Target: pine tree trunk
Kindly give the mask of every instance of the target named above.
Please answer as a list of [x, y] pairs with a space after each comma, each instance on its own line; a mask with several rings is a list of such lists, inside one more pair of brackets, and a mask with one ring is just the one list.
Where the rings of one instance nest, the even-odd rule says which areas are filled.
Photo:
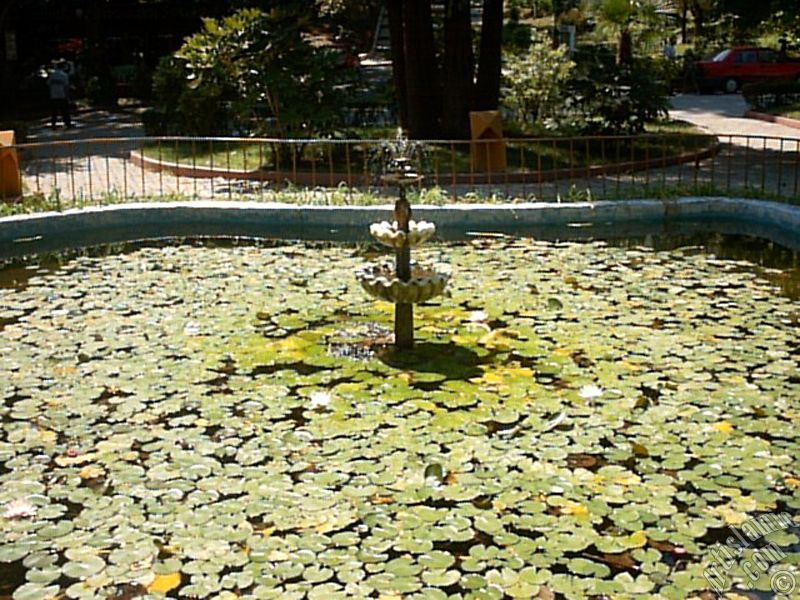
[[451, 139], [468, 139], [470, 135], [469, 114], [472, 104], [474, 81], [474, 61], [472, 43], [471, 13], [469, 0], [447, 0], [444, 25], [443, 87], [442, 135]]
[[688, 0], [683, 0], [681, 7], [681, 37], [682, 43], [686, 44], [688, 43], [687, 32], [688, 10]]
[[387, 10], [389, 25], [393, 77], [398, 105], [400, 124], [403, 129], [408, 129], [408, 108], [406, 88], [406, 69], [404, 43], [403, 0], [387, 0]]
[[694, 21], [694, 25], [695, 41], [699, 40], [704, 35], [704, 11], [698, 0], [693, 0], [692, 5], [692, 13]]
[[404, 41], [406, 77], [406, 89], [409, 136], [416, 139], [433, 138], [438, 137], [439, 108], [441, 100], [440, 85], [435, 48], [430, 0], [405, 1], [403, 8], [404, 18]]
[[484, 0], [480, 48], [474, 107], [477, 110], [492, 110], [497, 109], [499, 102], [502, 59], [501, 47], [502, 43], [503, 13], [503, 0]]
[[620, 34], [618, 49], [617, 63], [621, 66], [630, 66], [633, 62], [633, 52], [631, 30], [627, 27], [625, 27]]

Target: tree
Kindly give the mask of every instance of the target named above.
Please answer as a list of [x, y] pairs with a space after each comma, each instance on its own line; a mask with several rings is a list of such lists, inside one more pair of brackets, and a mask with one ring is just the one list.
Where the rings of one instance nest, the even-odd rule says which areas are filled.
[[310, 43], [305, 35], [306, 19], [290, 6], [264, 12], [258, 9], [242, 9], [220, 20], [205, 19], [202, 30], [189, 38], [175, 56], [184, 63], [188, 76], [190, 89], [201, 91], [205, 88], [216, 90], [219, 100], [230, 104], [232, 113], [242, 124], [254, 122], [263, 130], [263, 119], [257, 119], [266, 108], [274, 121], [274, 130], [282, 137], [310, 135], [336, 119], [341, 101], [337, 86], [341, 81], [342, 71], [336, 67], [331, 53]]
[[409, 131], [414, 138], [436, 138], [438, 133], [439, 108], [441, 99], [439, 73], [436, 58], [431, 7], [430, 1], [404, 2], [403, 13], [403, 27], [406, 82], [405, 86]]
[[392, 64], [392, 71], [399, 111], [401, 127], [405, 130], [409, 130], [408, 107], [406, 88], [406, 63], [404, 33], [405, 26], [403, 16], [403, 0], [387, 0], [387, 6]]
[[[439, 137], [440, 132], [449, 137], [463, 138], [469, 135], [468, 110], [495, 110], [499, 103], [502, 56], [503, 0], [484, 0], [480, 47], [476, 79], [471, 37], [472, 33], [469, 0], [446, 0], [443, 27], [444, 47], [437, 53], [433, 31], [433, 21], [430, 0], [387, 0], [387, 13], [389, 18], [394, 79], [402, 123], [413, 139]], [[442, 56], [442, 68], [440, 72], [437, 56]]]
[[563, 106], [566, 93], [566, 87], [575, 66], [569, 57], [567, 48], [563, 46], [553, 49], [550, 40], [537, 36], [527, 51], [508, 55], [504, 61], [504, 105], [512, 111], [518, 123], [539, 123], [556, 115]]
[[633, 58], [633, 54], [631, 26], [639, 4], [634, 0], [601, 0], [598, 9], [599, 16], [604, 22], [616, 30], [618, 36], [617, 61], [618, 65], [631, 65]]
[[380, 12], [381, 0], [316, 0], [316, 8], [319, 21], [333, 36], [336, 41], [343, 44], [353, 51], [366, 51], [369, 47], [374, 31], [375, 24]]
[[480, 51], [474, 107], [477, 110], [492, 110], [498, 108], [500, 90], [502, 59], [503, 0], [484, 0], [481, 33]]
[[474, 61], [472, 41], [471, 9], [469, 0], [448, 0], [445, 9], [443, 67], [443, 100], [441, 130], [444, 137], [456, 139], [464, 139], [469, 137], [469, 115], [473, 102], [473, 87]]

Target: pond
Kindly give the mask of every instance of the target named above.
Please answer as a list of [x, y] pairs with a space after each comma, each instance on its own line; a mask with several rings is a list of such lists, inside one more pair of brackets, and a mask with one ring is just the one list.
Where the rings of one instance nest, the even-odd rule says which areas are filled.
[[[484, 236], [467, 242], [430, 246], [416, 255], [452, 265], [450, 295], [416, 308], [417, 348], [402, 353], [391, 349], [392, 305], [367, 299], [352, 273], [376, 252], [373, 247], [284, 242], [147, 244], [8, 266], [0, 277], [0, 425], [0, 596], [25, 599], [174, 597], [203, 598], [684, 598], [734, 589], [743, 598], [771, 598], [800, 578], [800, 313], [797, 254], [777, 247], [756, 247], [764, 265], [727, 238], [712, 238], [713, 255], [696, 239], [573, 243]], [[719, 546], [736, 533], [747, 539], [723, 566]], [[774, 550], [764, 568], [752, 568], [762, 548]]]

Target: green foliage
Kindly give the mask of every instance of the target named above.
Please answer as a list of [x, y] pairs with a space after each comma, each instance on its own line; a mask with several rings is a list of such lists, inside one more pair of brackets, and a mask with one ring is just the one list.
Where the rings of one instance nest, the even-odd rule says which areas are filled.
[[513, 3], [509, 10], [509, 17], [503, 28], [503, 43], [504, 49], [513, 52], [522, 52], [526, 51], [534, 40], [532, 29], [528, 24], [520, 22], [520, 8]]
[[576, 134], [626, 134], [642, 132], [647, 122], [657, 119], [667, 114], [669, 89], [668, 82], [670, 65], [666, 60], [636, 57], [631, 64], [622, 68], [614, 64], [612, 58], [601, 51], [581, 61], [569, 83], [569, 93], [559, 113], [549, 127]]
[[625, 28], [635, 18], [638, 3], [631, 0], [602, 0], [598, 5], [596, 10], [599, 17], [610, 24], [620, 28]]
[[219, 20], [205, 19], [201, 31], [190, 37], [173, 58], [162, 62], [156, 76], [154, 93], [166, 115], [177, 114], [177, 127], [188, 133], [214, 133], [251, 132], [283, 136], [309, 136], [324, 132], [337, 119], [343, 90], [343, 70], [337, 68], [332, 51], [311, 44], [306, 26], [310, 23], [301, 9], [289, 6], [265, 12], [257, 9], [243, 9]]
[[634, 54], [651, 54], [655, 52], [660, 53], [663, 40], [671, 35], [668, 22], [656, 10], [656, 6], [651, 2], [640, 0], [597, 0], [594, 9], [594, 13], [598, 20], [600, 26], [599, 31], [614, 37], [620, 63], [630, 64]]
[[88, 79], [86, 86], [86, 94], [90, 103], [95, 106], [115, 106], [117, 103], [117, 95], [114, 81], [110, 73], [102, 73], [93, 76]]
[[778, 46], [783, 40], [788, 45], [795, 48], [800, 47], [800, 15], [793, 11], [784, 11], [780, 10], [770, 15], [769, 18], [762, 22], [760, 29], [762, 36], [762, 41], [771, 46]]
[[566, 47], [552, 48], [549, 39], [538, 36], [528, 51], [521, 53], [506, 54], [504, 67], [503, 96], [504, 104], [513, 114], [518, 123], [528, 125], [554, 116], [565, 99], [566, 85], [576, 64], [569, 58]]
[[168, 56], [161, 59], [153, 79], [153, 95], [156, 100], [156, 107], [143, 114], [143, 121], [147, 135], [165, 135], [172, 134], [195, 135], [209, 135], [230, 133], [227, 126], [230, 121], [229, 103], [224, 102], [229, 91], [227, 87], [211, 81], [204, 85], [189, 85], [189, 72], [184, 61], [172, 56]]
[[336, 39], [352, 49], [361, 50], [367, 50], [372, 40], [375, 24], [383, 2], [379, 0], [316, 0], [316, 6], [319, 20], [333, 32]]
[[[799, 542], [791, 521], [800, 506], [800, 484], [792, 457], [800, 455], [800, 431], [797, 427], [797, 304], [779, 295], [770, 282], [793, 277], [789, 261], [776, 270], [753, 266], [772, 257], [792, 259], [771, 247], [755, 253], [716, 237], [683, 236], [583, 243], [494, 236], [419, 251], [420, 258], [452, 264], [451, 296], [416, 307], [418, 344], [400, 353], [390, 346], [393, 305], [368, 301], [352, 274], [374, 250], [317, 243], [187, 241], [173, 245], [144, 244], [20, 261], [0, 271], [4, 352], [0, 356], [6, 384], [0, 422], [0, 529], [0, 591], [15, 598], [231, 598], [237, 591], [254, 598], [544, 598], [686, 598], [709, 587], [703, 571], [719, 555], [718, 534], [756, 517], [773, 532], [769, 537], [787, 556]], [[786, 574], [798, 576], [798, 565], [787, 559]]]
[[743, 97], [751, 107], [763, 109], [779, 106], [785, 106], [800, 101], [800, 83], [796, 82], [764, 82], [760, 83], [754, 83], [745, 85], [742, 90]]

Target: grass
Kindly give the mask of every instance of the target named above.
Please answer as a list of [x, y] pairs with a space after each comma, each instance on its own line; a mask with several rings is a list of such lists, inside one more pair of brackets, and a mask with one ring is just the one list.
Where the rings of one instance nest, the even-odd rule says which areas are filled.
[[[379, 167], [377, 159], [381, 142], [373, 141], [356, 141], [344, 143], [326, 141], [277, 145], [255, 139], [250, 141], [161, 142], [144, 147], [144, 154], [152, 159], [188, 166], [206, 167], [236, 171], [252, 171], [260, 168], [288, 173], [293, 171], [354, 173], [375, 172]], [[576, 138], [554, 137], [529, 137], [506, 140], [506, 157], [509, 171], [546, 171], [574, 169], [636, 161], [657, 161], [684, 153], [709, 148], [716, 139], [686, 123], [666, 121], [649, 124], [645, 136], [600, 136]], [[468, 173], [472, 171], [470, 141], [428, 144], [424, 147], [422, 170], [439, 174]], [[368, 140], [388, 139], [394, 136], [389, 129], [352, 131]]]
[[768, 113], [771, 114], [785, 117], [800, 120], [800, 104], [792, 104], [792, 105], [773, 107], [767, 110]]
[[[660, 184], [655, 181], [649, 184], [638, 182], [625, 182], [618, 189], [612, 181], [602, 190], [599, 185], [590, 187], [562, 182], [560, 187], [551, 186], [538, 195], [535, 186], [529, 186], [531, 192], [512, 194], [498, 188], [487, 186], [483, 189], [464, 192], [457, 195], [443, 188], [431, 187], [410, 191], [409, 196], [413, 204], [439, 206], [447, 204], [516, 204], [528, 202], [541, 202], [566, 203], [604, 200], [608, 201], [638, 198], [665, 199], [696, 196], [715, 197], [740, 197], [781, 202], [796, 205], [800, 204], [800, 199], [773, 194], [756, 188], [742, 188], [728, 189], [705, 182]], [[222, 191], [215, 198], [221, 200], [265, 202], [295, 205], [322, 206], [370, 206], [391, 204], [395, 197], [376, 191], [365, 191], [348, 188], [343, 185], [337, 188], [255, 188], [248, 193], [236, 193], [230, 196]], [[93, 202], [61, 198], [57, 195], [29, 194], [19, 203], [0, 203], [0, 217], [45, 212], [58, 212], [69, 209], [140, 202], [174, 202], [196, 200], [191, 194], [178, 193], [126, 197], [120, 192], [105, 193]]]

